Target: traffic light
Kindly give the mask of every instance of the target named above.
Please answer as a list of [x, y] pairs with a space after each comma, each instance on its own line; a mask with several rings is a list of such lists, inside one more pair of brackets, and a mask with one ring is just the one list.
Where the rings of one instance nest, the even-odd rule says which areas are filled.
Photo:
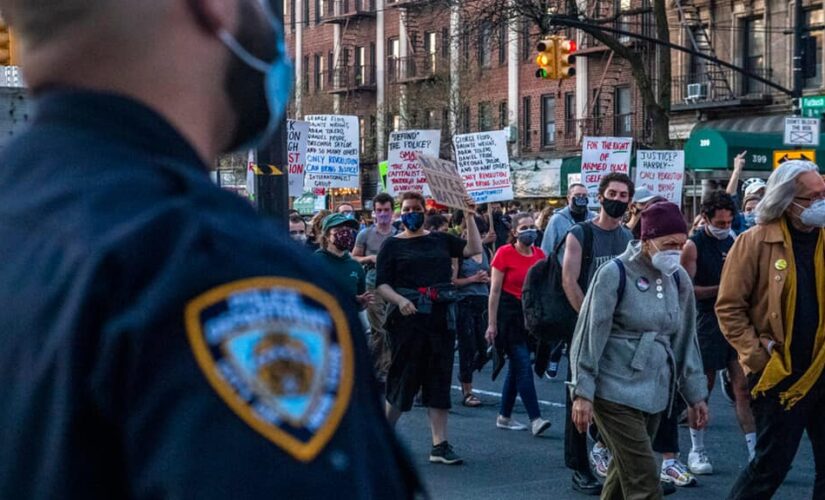
[[557, 71], [556, 56], [556, 47], [557, 37], [553, 36], [540, 41], [537, 46], [538, 54], [536, 58], [536, 63], [538, 67], [536, 71], [536, 77], [544, 79], [557, 79], [556, 69]]
[[576, 48], [576, 42], [562, 37], [557, 40], [556, 46], [557, 50], [556, 58], [557, 66], [556, 74], [558, 79], [566, 79], [575, 76], [575, 65], [574, 61]]
[[13, 43], [14, 43], [13, 38], [9, 25], [0, 17], [0, 66], [9, 66], [15, 64], [15, 57]]

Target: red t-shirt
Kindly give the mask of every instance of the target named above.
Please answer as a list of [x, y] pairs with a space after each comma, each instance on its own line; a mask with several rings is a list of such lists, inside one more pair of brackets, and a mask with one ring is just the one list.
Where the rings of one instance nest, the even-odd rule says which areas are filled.
[[490, 266], [504, 273], [503, 291], [508, 293], [516, 297], [520, 300], [522, 296], [522, 287], [528, 271], [536, 262], [545, 258], [543, 251], [537, 246], [532, 247], [533, 253], [529, 256], [525, 256], [519, 253], [513, 244], [509, 244], [499, 248]]

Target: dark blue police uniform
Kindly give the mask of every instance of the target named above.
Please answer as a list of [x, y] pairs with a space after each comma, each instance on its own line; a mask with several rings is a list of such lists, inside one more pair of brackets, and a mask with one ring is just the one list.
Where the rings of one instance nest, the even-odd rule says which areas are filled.
[[330, 278], [319, 274], [308, 254], [277, 235], [280, 229], [261, 219], [244, 200], [211, 184], [205, 165], [180, 134], [154, 112], [132, 100], [113, 95], [56, 89], [40, 97], [32, 127], [6, 149], [0, 162], [0, 299], [0, 498], [194, 498], [402, 498], [411, 496], [420, 483], [385, 419], [374, 388], [368, 356], [355, 312]]

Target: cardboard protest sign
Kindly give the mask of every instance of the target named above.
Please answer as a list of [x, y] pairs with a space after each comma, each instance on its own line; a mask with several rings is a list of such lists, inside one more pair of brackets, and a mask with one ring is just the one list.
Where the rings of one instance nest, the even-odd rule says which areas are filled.
[[458, 170], [464, 181], [467, 191], [477, 203], [484, 203], [513, 200], [513, 189], [510, 174], [510, 165], [507, 148], [506, 133], [502, 131], [491, 131], [478, 133], [457, 135], [453, 138]]
[[359, 124], [357, 116], [321, 115], [310, 115], [305, 118], [310, 125], [308, 134], [304, 184], [306, 189], [320, 194], [329, 188], [360, 188], [359, 147]]
[[304, 191], [304, 180], [307, 150], [307, 143], [310, 125], [306, 122], [291, 120], [287, 120], [287, 128], [288, 176], [290, 197], [299, 197], [303, 195]]
[[417, 159], [417, 155], [424, 154], [438, 159], [439, 154], [441, 134], [440, 130], [407, 130], [390, 132], [388, 148], [387, 191], [394, 196], [409, 191], [419, 192], [426, 196], [430, 195], [425, 176]]
[[684, 151], [670, 151], [640, 150], [637, 152], [636, 179], [635, 184], [637, 189], [645, 188], [656, 194], [661, 196], [681, 207], [685, 162]]
[[629, 174], [632, 145], [632, 138], [620, 137], [592, 137], [584, 136], [582, 142], [582, 153], [581, 172], [583, 184], [587, 187], [590, 199], [590, 207], [598, 207], [598, 186], [603, 176], [611, 172], [618, 172]]
[[425, 155], [419, 155], [418, 160], [427, 182], [430, 188], [431, 196], [436, 202], [450, 207], [462, 209], [466, 208], [466, 203], [465, 199], [468, 194], [461, 176], [458, 172], [455, 164], [449, 161], [443, 160]]

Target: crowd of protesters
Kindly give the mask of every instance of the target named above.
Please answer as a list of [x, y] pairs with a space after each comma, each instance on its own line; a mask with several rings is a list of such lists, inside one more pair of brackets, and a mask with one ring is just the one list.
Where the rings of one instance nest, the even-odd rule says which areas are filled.
[[[341, 204], [333, 212], [321, 211], [308, 221], [293, 213], [288, 228], [294, 241], [316, 251], [362, 309], [388, 418], [393, 425], [416, 404], [427, 408], [432, 432], [431, 463], [458, 464], [464, 461], [448, 440], [448, 413], [454, 376], [461, 387], [460, 404], [472, 409], [484, 404], [473, 388], [473, 376], [492, 360], [493, 380], [503, 371], [499, 412], [494, 425], [501, 430], [528, 430], [538, 437], [552, 425], [540, 414], [534, 374], [555, 378], [562, 357], [568, 354], [564, 446], [565, 465], [572, 471], [572, 490], [605, 498], [658, 498], [678, 487], [697, 485], [697, 476], [714, 472], [705, 444], [709, 418], [707, 399], [718, 381], [734, 406], [749, 463], [730, 490], [729, 498], [770, 498], [790, 468], [804, 430], [808, 431], [817, 459], [814, 498], [825, 497], [825, 440], [818, 417], [825, 413], [825, 387], [821, 381], [825, 358], [825, 184], [812, 163], [793, 160], [781, 166], [767, 179], [741, 180], [745, 152], [735, 158], [732, 178], [725, 191], [708, 192], [691, 227], [678, 206], [643, 188], [637, 190], [628, 175], [613, 172], [603, 177], [594, 200], [582, 184], [570, 184], [564, 208], [525, 207], [515, 202], [476, 206], [468, 197], [464, 210], [449, 211], [416, 193], [405, 193], [396, 199], [383, 192], [373, 199], [370, 223], [359, 221], [352, 205]], [[528, 271], [538, 262], [552, 259], [558, 266], [563, 297], [578, 315], [576, 326], [549, 345], [534, 338], [525, 325], [522, 291]], [[678, 440], [680, 423], [688, 425], [691, 447], [683, 463]], [[518, 395], [530, 421], [518, 422], [512, 414]]]

